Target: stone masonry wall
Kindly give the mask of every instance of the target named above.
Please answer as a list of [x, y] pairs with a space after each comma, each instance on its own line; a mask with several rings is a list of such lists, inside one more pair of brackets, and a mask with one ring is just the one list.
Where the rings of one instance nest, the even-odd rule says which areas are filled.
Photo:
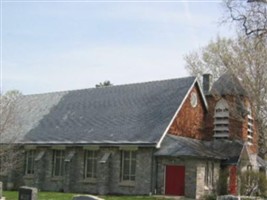
[[[58, 191], [84, 193], [99, 194], [99, 193], [106, 194], [133, 194], [140, 195], [144, 194], [147, 195], [153, 192], [152, 189], [152, 181], [153, 165], [152, 167], [154, 148], [137, 148], [136, 167], [136, 173], [135, 182], [130, 184], [124, 183], [120, 181], [121, 157], [121, 151], [119, 147], [100, 147], [97, 154], [97, 176], [96, 180], [84, 180], [84, 151], [82, 147], [65, 147], [65, 155], [67, 155], [74, 150], [76, 152], [70, 161], [64, 163], [65, 174], [61, 177], [52, 177], [52, 170], [53, 150], [50, 148], [42, 149], [44, 148], [36, 148], [36, 156], [41, 151], [46, 150], [41, 160], [35, 162], [35, 174], [30, 176], [21, 176], [20, 180], [17, 180], [18, 187], [28, 185], [26, 186], [36, 187], [43, 191]], [[106, 163], [101, 163], [99, 162], [105, 154], [109, 155], [108, 159]], [[23, 174], [24, 170], [22, 166], [20, 173]]]
[[205, 169], [207, 160], [203, 160], [190, 158], [183, 157], [185, 158], [174, 158], [160, 157], [158, 158], [157, 159], [157, 181], [156, 186], [158, 195], [159, 194], [165, 194], [165, 169], [166, 165], [178, 165], [185, 166], [185, 197], [196, 199], [201, 199], [201, 197], [205, 194], [210, 193], [215, 189], [219, 176], [220, 162], [218, 161], [209, 161], [209, 163], [213, 162], [214, 163], [214, 167], [213, 178], [214, 182], [212, 186], [206, 186], [204, 181], [205, 173]]

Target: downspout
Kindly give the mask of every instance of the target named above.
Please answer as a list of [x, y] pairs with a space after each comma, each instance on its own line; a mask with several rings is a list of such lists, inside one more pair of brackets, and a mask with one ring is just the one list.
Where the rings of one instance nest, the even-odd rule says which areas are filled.
[[155, 186], [154, 193], [157, 194], [158, 193], [157, 188], [158, 190], [158, 157], [156, 157], [155, 160], [155, 176], [156, 174], [155, 182]]
[[155, 149], [153, 148], [151, 152], [151, 178], [150, 191], [149, 195], [155, 194], [154, 193], [154, 188], [155, 190], [154, 184], [155, 186], [154, 177], [154, 163], [155, 159], [154, 157]]

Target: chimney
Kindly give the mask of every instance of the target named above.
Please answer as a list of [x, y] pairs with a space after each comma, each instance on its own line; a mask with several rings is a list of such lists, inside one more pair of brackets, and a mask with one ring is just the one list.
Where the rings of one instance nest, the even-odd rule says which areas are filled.
[[203, 87], [203, 91], [205, 95], [209, 93], [211, 85], [212, 77], [212, 75], [210, 74], [203, 74], [203, 84], [202, 82]]

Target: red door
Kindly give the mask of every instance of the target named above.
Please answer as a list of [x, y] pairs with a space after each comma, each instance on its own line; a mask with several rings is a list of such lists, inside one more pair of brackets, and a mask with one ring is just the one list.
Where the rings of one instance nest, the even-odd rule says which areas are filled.
[[233, 165], [234, 166], [229, 166], [229, 188], [230, 194], [235, 195], [237, 195], [237, 167]]
[[185, 180], [185, 167], [183, 166], [166, 166], [165, 185], [165, 194], [167, 195], [171, 195], [184, 196]]

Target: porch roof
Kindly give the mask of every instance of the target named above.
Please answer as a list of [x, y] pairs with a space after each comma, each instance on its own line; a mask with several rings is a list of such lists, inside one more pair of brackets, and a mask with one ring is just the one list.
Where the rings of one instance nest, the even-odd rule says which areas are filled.
[[224, 160], [224, 162], [231, 162], [235, 160], [237, 161], [241, 153], [244, 144], [238, 141], [232, 140], [234, 141], [228, 140], [220, 140], [206, 141], [200, 140], [168, 134], [163, 141], [162, 146], [155, 154], [155, 156], [168, 156], [175, 157], [179, 156], [179, 157], [183, 156], [201, 158], [210, 158]]
[[178, 136], [176, 136], [168, 134], [163, 141], [161, 149], [156, 152], [154, 156], [169, 156], [173, 157], [182, 156], [204, 158], [204, 157], [208, 158], [221, 159], [225, 159], [226, 157], [222, 154], [209, 148], [210, 147], [206, 144], [209, 142], [190, 138]]

